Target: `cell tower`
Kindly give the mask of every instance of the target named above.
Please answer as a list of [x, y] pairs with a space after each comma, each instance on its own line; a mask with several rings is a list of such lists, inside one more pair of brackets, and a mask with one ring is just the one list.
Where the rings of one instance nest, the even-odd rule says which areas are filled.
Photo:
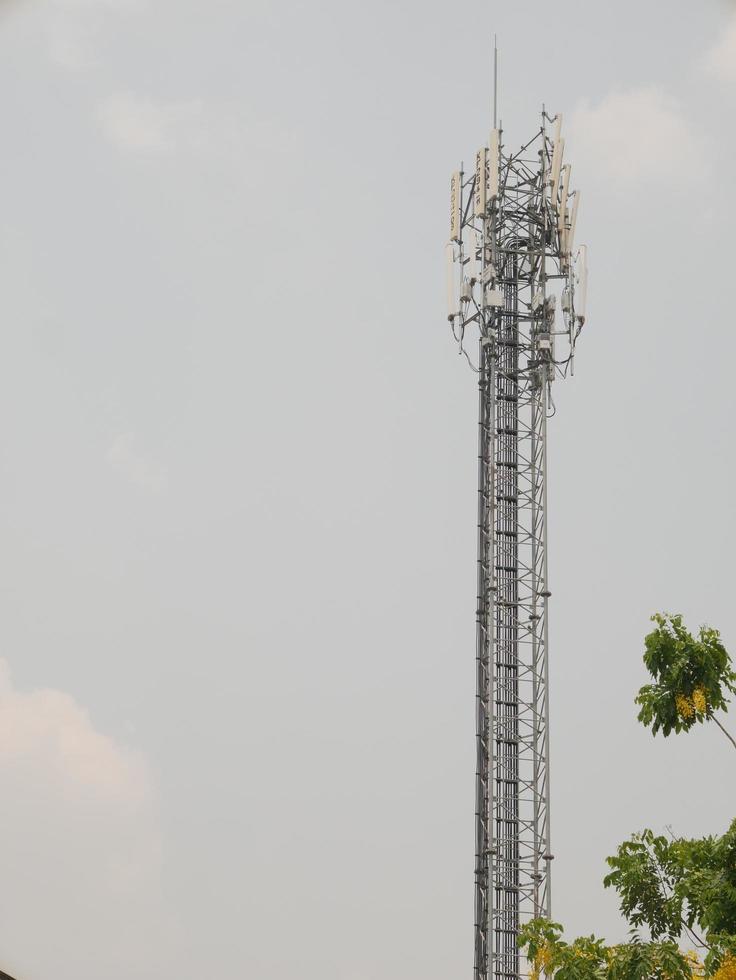
[[[570, 164], [563, 164], [564, 140], [561, 136], [561, 116], [551, 117], [542, 109], [540, 128], [517, 152], [507, 149], [496, 120], [496, 95], [489, 143], [476, 152], [474, 173], [454, 172], [451, 181], [451, 231], [448, 246], [448, 315], [456, 342], [479, 378], [479, 449], [477, 607], [475, 935], [474, 980], [516, 980], [529, 972], [518, 948], [519, 927], [534, 917], [550, 915], [551, 865], [549, 799], [548, 609], [550, 596], [547, 567], [547, 421], [554, 413], [552, 382], [572, 372], [575, 344], [585, 320], [587, 248], [573, 244], [581, 192], [570, 190]], [[464, 347], [468, 329], [478, 333], [477, 367]]]

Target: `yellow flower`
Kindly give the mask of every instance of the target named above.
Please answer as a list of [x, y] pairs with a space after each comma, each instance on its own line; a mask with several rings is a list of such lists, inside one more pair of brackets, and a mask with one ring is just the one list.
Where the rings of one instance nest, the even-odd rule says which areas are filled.
[[736, 980], [736, 958], [729, 953], [724, 959], [715, 974], [713, 974], [712, 980]]
[[687, 962], [690, 969], [691, 973], [694, 978], [702, 978], [704, 975], [704, 966], [696, 951], [692, 950], [689, 950], [684, 953], [684, 957]]
[[676, 707], [679, 715], [686, 720], [690, 719], [695, 714], [695, 708], [693, 702], [685, 695], [681, 694], [677, 694], [675, 698]]
[[547, 973], [551, 965], [552, 957], [552, 951], [547, 943], [538, 950], [534, 960], [533, 967], [530, 976], [530, 980], [538, 980], [541, 972]]
[[692, 703], [695, 710], [698, 714], [704, 714], [707, 709], [707, 700], [705, 691], [702, 687], [698, 687], [693, 693], [692, 698]]

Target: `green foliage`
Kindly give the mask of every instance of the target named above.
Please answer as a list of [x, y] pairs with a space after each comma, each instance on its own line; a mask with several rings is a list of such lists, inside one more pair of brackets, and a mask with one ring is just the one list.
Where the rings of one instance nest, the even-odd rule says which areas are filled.
[[682, 930], [683, 912], [683, 897], [673, 893], [672, 883], [678, 872], [674, 864], [669, 843], [666, 838], [654, 835], [649, 829], [620, 844], [616, 856], [607, 858], [608, 865], [613, 869], [604, 879], [605, 887], [614, 887], [619, 893], [621, 912], [629, 923], [637, 928], [645, 924], [655, 940], [661, 937], [676, 938]]
[[[705, 960], [706, 976], [715, 976], [724, 964], [729, 963], [732, 967], [736, 960], [736, 936], [726, 934], [718, 935], [710, 934], [711, 945]], [[736, 976], [736, 969], [730, 971], [732, 976]], [[716, 980], [721, 980], [719, 975]]]
[[676, 886], [683, 896], [706, 935], [728, 934], [736, 940], [736, 819], [726, 833], [719, 837], [708, 837], [698, 840], [676, 840], [672, 846], [675, 858], [681, 869], [681, 877]]
[[692, 980], [691, 966], [674, 941], [656, 942], [642, 942], [635, 936], [631, 942], [614, 947], [614, 954], [610, 962], [608, 975], [611, 980], [645, 980], [645, 978], [656, 978], [656, 980]]
[[660, 729], [666, 737], [672, 732], [688, 731], [696, 722], [702, 722], [711, 716], [714, 711], [724, 709], [728, 703], [728, 694], [736, 693], [736, 674], [732, 668], [730, 657], [720, 641], [720, 632], [709, 627], [701, 627], [696, 639], [683, 625], [681, 615], [656, 614], [652, 618], [656, 625], [655, 629], [646, 636], [644, 662], [655, 682], [640, 689], [636, 702], [640, 707], [638, 719], [656, 735]]
[[673, 941], [645, 942], [635, 935], [629, 943], [611, 946], [593, 936], [577, 938], [569, 944], [561, 939], [562, 926], [544, 919], [535, 919], [520, 930], [519, 943], [532, 965], [531, 974], [532, 980], [537, 980], [541, 973], [555, 980], [692, 980], [691, 966]]
[[669, 840], [646, 830], [620, 845], [616, 855], [607, 859], [611, 871], [604, 880], [605, 887], [614, 887], [619, 895], [622, 914], [633, 927], [645, 926], [654, 938], [677, 939], [685, 929], [695, 931], [712, 950], [705, 962], [709, 971], [716, 968], [726, 951], [736, 948], [736, 819], [724, 835], [693, 840], [681, 838]]
[[519, 946], [525, 953], [532, 966], [531, 973], [531, 980], [537, 980], [542, 971], [548, 977], [553, 977], [557, 980], [603, 980], [607, 975], [608, 956], [604, 942], [593, 937], [580, 937], [570, 944], [562, 940], [562, 927], [558, 924], [545, 919], [536, 919], [521, 927], [519, 935]]
[[548, 953], [566, 945], [561, 939], [563, 928], [560, 924], [545, 918], [539, 917], [525, 924], [519, 929], [518, 942], [520, 950], [524, 951], [530, 962], [537, 962], [543, 953]]

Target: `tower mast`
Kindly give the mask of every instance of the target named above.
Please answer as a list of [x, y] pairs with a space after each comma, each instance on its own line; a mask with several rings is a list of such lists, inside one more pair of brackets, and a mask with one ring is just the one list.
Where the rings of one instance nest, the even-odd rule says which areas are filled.
[[[561, 116], [550, 118], [543, 109], [540, 128], [516, 153], [506, 149], [497, 121], [497, 54], [494, 43], [494, 123], [488, 144], [477, 150], [473, 175], [457, 171], [451, 180], [451, 232], [448, 247], [448, 315], [456, 342], [477, 374], [479, 394], [478, 445], [478, 535], [476, 627], [476, 795], [474, 980], [517, 980], [529, 972], [519, 953], [518, 929], [532, 918], [550, 915], [551, 867], [549, 796], [548, 608], [550, 595], [547, 565], [547, 420], [554, 412], [551, 390], [554, 380], [572, 372], [575, 344], [585, 320], [587, 257], [585, 245], [575, 249], [574, 236], [580, 193], [570, 191], [570, 166], [562, 164], [564, 144], [560, 134]], [[464, 347], [467, 330], [478, 331], [477, 366]]]

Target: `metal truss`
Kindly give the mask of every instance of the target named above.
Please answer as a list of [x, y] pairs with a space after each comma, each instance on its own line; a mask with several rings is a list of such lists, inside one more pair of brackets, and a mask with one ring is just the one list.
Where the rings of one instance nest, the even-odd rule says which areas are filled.
[[[541, 129], [517, 153], [506, 153], [500, 130], [492, 129], [490, 144], [477, 153], [475, 174], [453, 174], [451, 216], [449, 317], [456, 340], [479, 376], [479, 451], [477, 605], [475, 940], [474, 980], [515, 980], [529, 972], [518, 948], [518, 929], [532, 918], [550, 915], [551, 866], [549, 798], [548, 606], [550, 595], [547, 570], [547, 418], [555, 412], [550, 390], [553, 380], [572, 371], [575, 342], [583, 324], [587, 270], [584, 246], [573, 256], [573, 238], [579, 195], [569, 192], [570, 167], [563, 167], [559, 116], [552, 120], [543, 111]], [[470, 326], [478, 330], [478, 363], [476, 368], [463, 345]], [[556, 318], [554, 286], [561, 287], [561, 317]], [[566, 347], [564, 359], [555, 357], [555, 342]], [[557, 122], [554, 140], [547, 133], [547, 122]]]

